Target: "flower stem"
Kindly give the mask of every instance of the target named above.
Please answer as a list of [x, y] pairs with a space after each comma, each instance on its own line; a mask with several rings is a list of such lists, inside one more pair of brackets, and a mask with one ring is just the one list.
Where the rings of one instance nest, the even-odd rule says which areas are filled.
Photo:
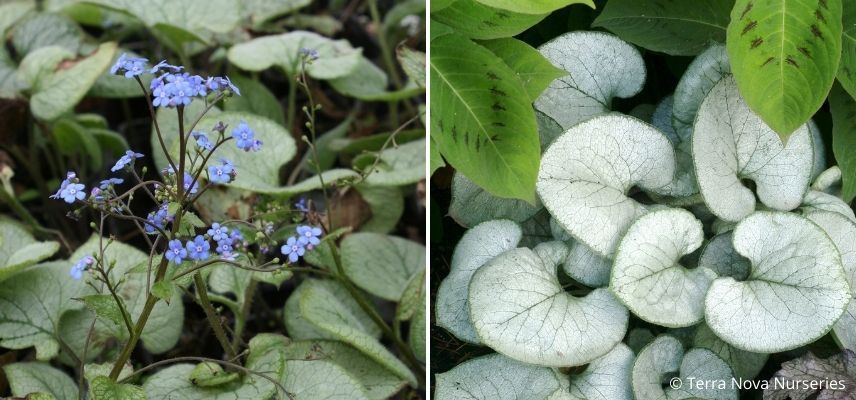
[[220, 343], [227, 355], [228, 359], [232, 360], [236, 358], [236, 354], [226, 335], [220, 320], [208, 297], [207, 290], [207, 286], [200, 272], [196, 272], [193, 277], [199, 302], [205, 312], [207, 318], [214, 332], [217, 339]]

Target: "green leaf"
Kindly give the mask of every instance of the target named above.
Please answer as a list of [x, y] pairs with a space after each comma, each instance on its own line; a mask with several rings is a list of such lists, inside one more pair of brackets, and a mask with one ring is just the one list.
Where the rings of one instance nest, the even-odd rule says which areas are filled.
[[215, 33], [228, 33], [238, 26], [241, 18], [240, 2], [233, 0], [186, 0], [178, 2], [166, 0], [153, 0], [142, 2], [131, 0], [85, 0], [86, 2], [110, 9], [121, 11], [134, 16], [143, 22], [148, 28], [154, 28], [159, 25], [170, 26], [193, 34], [207, 41], [211, 39]]
[[842, 47], [842, 0], [790, 0], [763, 2], [748, 0], [738, 0], [734, 6], [727, 32], [727, 49], [735, 79], [742, 94], [751, 109], [785, 140], [820, 108], [831, 87], [837, 71]]
[[422, 88], [426, 88], [426, 56], [424, 52], [417, 51], [402, 45], [396, 48], [396, 55], [399, 62], [405, 73], [416, 86]]
[[383, 345], [370, 334], [354, 325], [353, 320], [349, 315], [338, 313], [338, 307], [332, 304], [335, 300], [329, 291], [325, 290], [320, 286], [313, 286], [308, 288], [300, 295], [299, 308], [301, 316], [310, 324], [320, 331], [337, 340], [347, 343], [390, 370], [398, 376], [415, 385], [416, 379], [412, 372]]
[[92, 400], [107, 400], [116, 399], [139, 400], [147, 400], [146, 394], [141, 387], [128, 384], [121, 384], [113, 382], [113, 380], [107, 376], [99, 376], [90, 381], [90, 392]]
[[473, 227], [483, 222], [498, 219], [506, 219], [518, 222], [522, 222], [528, 220], [544, 207], [536, 200], [535, 206], [522, 200], [502, 198], [494, 196], [477, 185], [461, 173], [455, 173], [452, 182], [451, 202], [448, 209], [449, 216], [459, 224], [465, 227]]
[[432, 126], [431, 135], [446, 160], [474, 182], [496, 196], [516, 198], [534, 202], [534, 188], [540, 149], [533, 110], [524, 88], [516, 74], [503, 61], [488, 50], [457, 34], [447, 34], [431, 40], [431, 94]]
[[273, 66], [278, 66], [284, 69], [286, 75], [292, 76], [300, 72], [302, 54], [300, 48], [312, 48], [318, 52], [319, 58], [306, 67], [307, 74], [313, 78], [321, 80], [327, 80], [343, 77], [355, 70], [363, 59], [361, 55], [361, 49], [355, 49], [345, 40], [332, 40], [312, 32], [300, 31], [296, 31], [277, 35], [273, 35], [261, 37], [231, 47], [228, 52], [228, 58], [231, 63], [242, 69], [250, 71], [259, 71], [267, 69]]
[[43, 242], [37, 242], [24, 227], [23, 225], [13, 220], [5, 218], [0, 218], [0, 283], [12, 276], [16, 273], [49, 257], [56, 253], [59, 249], [59, 244], [53, 241]]
[[843, 14], [842, 53], [837, 76], [838, 81], [853, 98], [856, 98], [856, 5], [851, 2], [843, 2]]
[[78, 387], [68, 375], [46, 363], [36, 362], [20, 362], [6, 365], [3, 368], [13, 396], [24, 397], [31, 393], [43, 393], [52, 395], [56, 400], [74, 400], [78, 398]]
[[[322, 359], [335, 364], [346, 369], [349, 375], [358, 380], [368, 398], [374, 400], [386, 400], [403, 388], [407, 383], [393, 374], [390, 370], [379, 364], [352, 347], [342, 342], [321, 340], [314, 340], [310, 341], [294, 341], [286, 347], [286, 353], [289, 359], [287, 369], [294, 364], [294, 360], [303, 360], [310, 361]], [[307, 385], [299, 386], [296, 380], [283, 382], [290, 391]], [[306, 377], [307, 383], [311, 377]], [[303, 370], [302, 367], [295, 370]], [[327, 387], [332, 385], [323, 385]]]
[[312, 0], [243, 0], [239, 3], [243, 10], [241, 14], [243, 19], [248, 19], [252, 25], [259, 25], [274, 18], [291, 13], [310, 4]]
[[769, 358], [767, 354], [745, 351], [732, 346], [716, 336], [712, 330], [705, 324], [701, 324], [696, 331], [693, 341], [693, 346], [710, 350], [728, 364], [732, 369], [736, 377], [748, 380], [755, 378], [764, 366]]
[[449, 6], [457, 0], [430, 0], [430, 5], [431, 5], [430, 9], [432, 14], [433, 12], [439, 11]]
[[35, 1], [31, 0], [22, 0], [18, 1], [12, 1], [4, 2], [0, 7], [0, 35], [6, 38], [6, 31], [31, 12], [35, 10], [36, 6]]
[[82, 99], [98, 78], [108, 67], [116, 51], [116, 43], [108, 42], [100, 45], [95, 52], [84, 58], [63, 66], [39, 84], [39, 90], [34, 92], [30, 100], [30, 108], [34, 115], [40, 119], [51, 120], [70, 110]]
[[429, 156], [429, 173], [428, 177], [432, 176], [437, 170], [446, 166], [446, 164], [433, 137], [430, 137]]
[[103, 161], [101, 148], [96, 138], [82, 125], [71, 119], [63, 118], [56, 122], [53, 126], [52, 133], [61, 154], [68, 155], [81, 155], [87, 158], [92, 164], [93, 168], [101, 168]]
[[830, 109], [833, 121], [832, 138], [832, 146], [835, 158], [841, 171], [841, 177], [843, 182], [842, 193], [842, 198], [849, 203], [856, 197], [856, 101], [853, 96], [848, 96], [840, 86], [836, 84], [830, 93], [829, 98]]
[[522, 2], [514, 0], [476, 0], [483, 4], [497, 8], [527, 14], [543, 14], [550, 13], [558, 9], [563, 8], [572, 4], [584, 4], [592, 8], [596, 8], [593, 0], [533, 0]]
[[702, 0], [693, 2], [660, 0], [637, 1], [631, 0], [610, 0], [592, 24], [592, 26], [604, 28], [616, 34], [624, 40], [647, 49], [673, 55], [694, 55], [700, 53], [712, 42], [725, 43], [727, 27], [734, 0]]
[[169, 303], [171, 299], [176, 288], [172, 281], [163, 280], [152, 285], [151, 294], [160, 299], [165, 301]]
[[820, 227], [803, 217], [791, 213], [773, 212], [756, 212], [741, 221], [733, 232], [733, 244], [736, 251], [752, 262], [751, 272], [746, 280], [738, 281], [731, 277], [721, 277], [713, 281], [707, 293], [705, 304], [705, 321], [718, 337], [734, 346], [748, 351], [770, 353], [793, 349], [816, 340], [827, 333], [843, 313], [850, 299], [850, 292], [838, 250], [830, 238]]
[[417, 311], [421, 301], [425, 294], [425, 270], [424, 269], [412, 276], [405, 287], [396, 309], [396, 319], [403, 321], [410, 320]]
[[97, 317], [113, 323], [115, 328], [122, 330], [122, 329], [126, 329], [122, 310], [111, 295], [107, 294], [95, 294], [82, 297], [83, 303], [96, 314]]
[[412, 318], [408, 333], [408, 344], [417, 359], [425, 363], [427, 355], [426, 350], [427, 343], [426, 336], [426, 316], [425, 314], [427, 293], [423, 290], [420, 299], [419, 303], [417, 303], [415, 312]]
[[9, 349], [22, 349], [38, 345], [48, 346], [52, 343], [58, 346], [55, 336], [60, 317], [64, 312], [82, 307], [81, 303], [71, 300], [92, 291], [83, 281], [72, 280], [69, 275], [70, 261], [44, 263], [15, 275], [0, 284], [0, 346]]
[[242, 96], [234, 96], [225, 101], [224, 108], [227, 111], [243, 111], [265, 117], [281, 125], [286, 126], [283, 109], [275, 95], [263, 84], [256, 80], [245, 77], [241, 75], [235, 75], [230, 77], [232, 81], [242, 92]]
[[[415, 183], [425, 178], [425, 150], [426, 140], [423, 139], [398, 145], [397, 147], [390, 147], [382, 150], [378, 155], [379, 161], [375, 167], [369, 167], [365, 180], [368, 184], [380, 186], [400, 186]], [[370, 165], [374, 165], [373, 161]]]
[[79, 27], [67, 17], [61, 14], [45, 13], [38, 13], [18, 23], [12, 33], [12, 44], [17, 54], [24, 55], [42, 47], [51, 46], [61, 47], [76, 55], [81, 49], [82, 33]]
[[[456, 31], [455, 35], [461, 35], [475, 39], [492, 39], [515, 36], [543, 20], [548, 14], [535, 15], [518, 13], [486, 6], [474, 0], [455, 0], [451, 5], [435, 12], [432, 8], [431, 17], [431, 24], [432, 36], [436, 36], [436, 32], [438, 25], [435, 21], [452, 28]], [[431, 37], [431, 48], [436, 37]], [[468, 55], [468, 52], [462, 52], [460, 56]], [[431, 62], [435, 56], [433, 49]]]
[[196, 365], [190, 375], [190, 381], [195, 385], [203, 387], [219, 386], [236, 380], [240, 378], [240, 375], [236, 372], [226, 373], [220, 364], [212, 362], [203, 362]]
[[[130, 79], [126, 78], [122, 75], [112, 74], [107, 69], [96, 81], [90, 90], [88, 94], [95, 97], [112, 98], [131, 98], [142, 97], [144, 93], [135, 79]], [[126, 54], [131, 57], [140, 57], [140, 55], [123, 49], [118, 49], [110, 65], [114, 64], [121, 54]], [[145, 88], [149, 88], [152, 78], [152, 74], [144, 74], [139, 76]]]
[[337, 314], [341, 318], [348, 320], [350, 325], [374, 338], [379, 337], [381, 332], [368, 315], [350, 295], [345, 288], [336, 282], [328, 280], [319, 280], [311, 279], [303, 282], [289, 297], [283, 310], [283, 320], [289, 336], [296, 339], [329, 339], [335, 337], [330, 334], [315, 327], [304, 318], [300, 308], [300, 304], [303, 293], [312, 290], [326, 293], [329, 297], [322, 306], [329, 312]]
[[333, 79], [329, 81], [333, 88], [345, 95], [368, 101], [398, 101], [424, 92], [424, 86], [409, 85], [397, 91], [387, 91], [388, 79], [385, 73], [366, 58], [360, 57], [359, 61], [353, 70], [347, 75]]
[[256, 374], [246, 374], [240, 379], [214, 386], [202, 386], [196, 385], [191, 381], [195, 366], [191, 364], [177, 364], [161, 370], [148, 378], [144, 383], [145, 392], [150, 399], [214, 400], [255, 399], [267, 399], [273, 397], [279, 391], [281, 396], [285, 396], [271, 380], [279, 383], [284, 377], [286, 366], [286, 358], [284, 349], [289, 339], [279, 335], [262, 333], [256, 336], [249, 342], [249, 353], [245, 367], [270, 379], [266, 379]]
[[360, 226], [360, 230], [366, 232], [387, 233], [393, 230], [398, 224], [398, 222], [404, 212], [404, 197], [400, 188], [387, 186], [376, 186], [361, 184], [354, 186], [364, 201], [368, 204], [371, 211], [371, 218]]
[[535, 101], [541, 94], [555, 79], [567, 75], [567, 72], [554, 66], [535, 49], [524, 42], [513, 38], [505, 38], [486, 41], [479, 43], [499, 57], [517, 74], [531, 101]]
[[[354, 138], [347, 138], [343, 137], [332, 139], [329, 143], [329, 150], [335, 152], [339, 152], [347, 154], [354, 154], [358, 155], [364, 152], [375, 152], [380, 150], [389, 139], [394, 132], [384, 132], [376, 134]], [[425, 137], [425, 133], [424, 129], [409, 129], [398, 131], [395, 135], [395, 142], [400, 144], [417, 140]]]
[[325, 359], [307, 360], [289, 360], [287, 365], [283, 384], [288, 392], [296, 398], [319, 399], [319, 400], [346, 399], [362, 400], [369, 398], [359, 382], [348, 373], [352, 366], [343, 367]]
[[419, 243], [398, 237], [371, 233], [356, 233], [348, 236], [343, 240], [341, 246], [343, 267], [346, 274], [356, 285], [377, 296], [392, 301], [398, 301], [412, 275], [425, 268], [425, 247]]

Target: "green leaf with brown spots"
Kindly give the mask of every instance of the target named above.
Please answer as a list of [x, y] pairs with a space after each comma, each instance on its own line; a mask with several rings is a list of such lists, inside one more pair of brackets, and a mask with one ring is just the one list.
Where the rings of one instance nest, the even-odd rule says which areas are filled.
[[738, 0], [733, 8], [727, 32], [727, 49], [733, 73], [741, 93], [752, 110], [784, 140], [810, 118], [820, 107], [826, 98], [838, 70], [842, 44], [842, 0]]
[[832, 137], [832, 145], [835, 158], [841, 171], [843, 184], [841, 196], [848, 204], [856, 195], [856, 100], [845, 93], [841, 86], [835, 85], [830, 93], [829, 100], [833, 122]]
[[842, 52], [839, 69], [837, 77], [839, 82], [850, 95], [856, 100], [856, 2], [850, 2], [843, 5], [843, 15], [842, 20], [843, 24], [842, 45]]
[[557, 78], [568, 75], [566, 71], [556, 67], [535, 49], [524, 42], [514, 38], [503, 38], [479, 43], [504, 60], [509, 67], [516, 72], [532, 101], [538, 98], [545, 89]]
[[[437, 12], [432, 10], [432, 21], [431, 25], [432, 35], [436, 35], [437, 25], [447, 25], [466, 37], [477, 39], [494, 39], [515, 36], [543, 20], [548, 14], [525, 14], [494, 8], [480, 3], [474, 0], [456, 0], [449, 6]], [[469, 54], [463, 51], [462, 55]]]
[[430, 72], [432, 123], [431, 136], [447, 162], [475, 183], [498, 197], [517, 198], [535, 203], [534, 187], [540, 159], [540, 146], [535, 117], [530, 98], [516, 73], [498, 57], [489, 50], [455, 32], [435, 37], [431, 42]]

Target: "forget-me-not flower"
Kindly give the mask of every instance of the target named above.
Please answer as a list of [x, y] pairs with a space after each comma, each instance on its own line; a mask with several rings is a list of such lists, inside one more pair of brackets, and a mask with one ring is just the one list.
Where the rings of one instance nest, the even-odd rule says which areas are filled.
[[181, 241], [177, 239], [174, 239], [169, 242], [165, 255], [166, 258], [177, 265], [182, 263], [184, 259], [186, 259], [188, 255], [187, 251]]
[[221, 159], [221, 166], [213, 165], [208, 167], [209, 180], [213, 183], [222, 183], [224, 184], [230, 182], [234, 173], [234, 166], [227, 160]]
[[312, 246], [316, 246], [320, 243], [320, 239], [319, 239], [323, 232], [321, 228], [307, 225], [298, 226], [296, 230], [299, 238], [305, 244]]
[[91, 266], [94, 262], [94, 257], [87, 255], [82, 258], [76, 263], [72, 267], [70, 270], [70, 276], [75, 280], [80, 280], [83, 276], [83, 272]]
[[147, 67], [146, 66], [148, 60], [144, 58], [139, 58], [129, 57], [124, 52], [110, 69], [110, 74], [116, 74], [120, 72], [124, 73], [125, 78], [132, 78], [140, 75], [144, 73]]
[[281, 248], [282, 254], [288, 256], [289, 261], [293, 263], [297, 262], [301, 256], [305, 255], [306, 248], [304, 243], [296, 237], [290, 237], [287, 241]]
[[135, 159], [143, 157], [143, 154], [134, 152], [133, 150], [128, 150], [116, 163], [111, 169], [112, 173], [118, 171], [128, 165], [132, 165]]
[[84, 184], [74, 183], [70, 183], [60, 190], [59, 195], [60, 198], [67, 203], [72, 204], [76, 200], [82, 200], [86, 197], [85, 188]]
[[192, 240], [188, 240], [186, 244], [186, 248], [190, 259], [200, 261], [207, 259], [209, 256], [210, 244], [206, 241], [202, 235], [198, 235]]
[[101, 181], [99, 186], [101, 190], [106, 190], [109, 186], [113, 186], [122, 184], [124, 182], [123, 179], [117, 178], [108, 178], [110, 179], [103, 180]]
[[192, 136], [195, 140], [197, 145], [200, 149], [207, 150], [213, 150], [213, 143], [211, 143], [206, 132], [197, 131], [192, 132]]
[[210, 237], [215, 241], [220, 241], [228, 237], [228, 228], [217, 223], [213, 223], [207, 232]]
[[237, 127], [232, 130], [232, 135], [236, 142], [237, 147], [245, 151], [259, 151], [262, 144], [260, 140], [255, 139], [254, 132], [245, 121], [241, 121]]

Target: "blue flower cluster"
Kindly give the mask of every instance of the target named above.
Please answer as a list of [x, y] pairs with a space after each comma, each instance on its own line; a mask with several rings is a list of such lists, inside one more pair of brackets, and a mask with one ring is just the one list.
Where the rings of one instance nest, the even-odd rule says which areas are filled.
[[83, 276], [83, 272], [91, 266], [95, 261], [93, 257], [87, 255], [80, 259], [77, 263], [73, 265], [70, 271], [70, 276], [76, 280], [80, 280]]
[[235, 139], [237, 147], [245, 151], [259, 151], [263, 142], [255, 138], [255, 134], [245, 121], [241, 121], [237, 127], [232, 130], [232, 137]]
[[165, 257], [176, 265], [180, 264], [186, 260], [199, 261], [206, 261], [210, 256], [211, 244], [208, 242], [209, 238], [217, 243], [215, 250], [221, 260], [234, 261], [238, 258], [234, 248], [244, 246], [243, 240], [244, 240], [243, 234], [238, 230], [233, 228], [231, 231], [227, 227], [215, 222], [207, 232], [207, 237], [202, 235], [196, 235], [193, 239], [189, 240], [184, 243], [178, 239], [171, 240], [165, 253]]
[[147, 217], [148, 224], [145, 225], [145, 231], [150, 234], [157, 232], [156, 227], [161, 229], [165, 229], [167, 224], [168, 223], [172, 222], [174, 215], [169, 213], [167, 203], [163, 203], [158, 209], [154, 211], [149, 213]]
[[[232, 83], [228, 77], [213, 77], [203, 78], [198, 75], [192, 75], [182, 71], [184, 67], [171, 65], [162, 61], [147, 71], [156, 75], [149, 85], [153, 99], [152, 104], [157, 107], [175, 107], [189, 105], [193, 98], [206, 96], [211, 92], [215, 91], [232, 93], [240, 95], [239, 89]], [[111, 74], [123, 74], [127, 79], [135, 78], [146, 72], [148, 59], [142, 58], [132, 58], [123, 53], [110, 70]]]
[[86, 196], [85, 189], [85, 185], [79, 183], [75, 172], [69, 170], [65, 179], [61, 183], [60, 187], [57, 192], [49, 196], [49, 198], [56, 199], [61, 199], [65, 202], [71, 204], [78, 200], [83, 200]]
[[307, 250], [311, 250], [320, 243], [320, 237], [322, 236], [323, 232], [321, 228], [308, 225], [302, 225], [297, 227], [296, 231], [297, 235], [288, 238], [286, 242], [281, 248], [282, 254], [288, 256], [288, 258], [291, 263], [295, 263], [304, 255]]
[[233, 179], [236, 174], [233, 164], [229, 161], [225, 159], [220, 159], [221, 165], [212, 165], [208, 167], [208, 173], [210, 182], [215, 183], [222, 183], [224, 184], [229, 182]]

